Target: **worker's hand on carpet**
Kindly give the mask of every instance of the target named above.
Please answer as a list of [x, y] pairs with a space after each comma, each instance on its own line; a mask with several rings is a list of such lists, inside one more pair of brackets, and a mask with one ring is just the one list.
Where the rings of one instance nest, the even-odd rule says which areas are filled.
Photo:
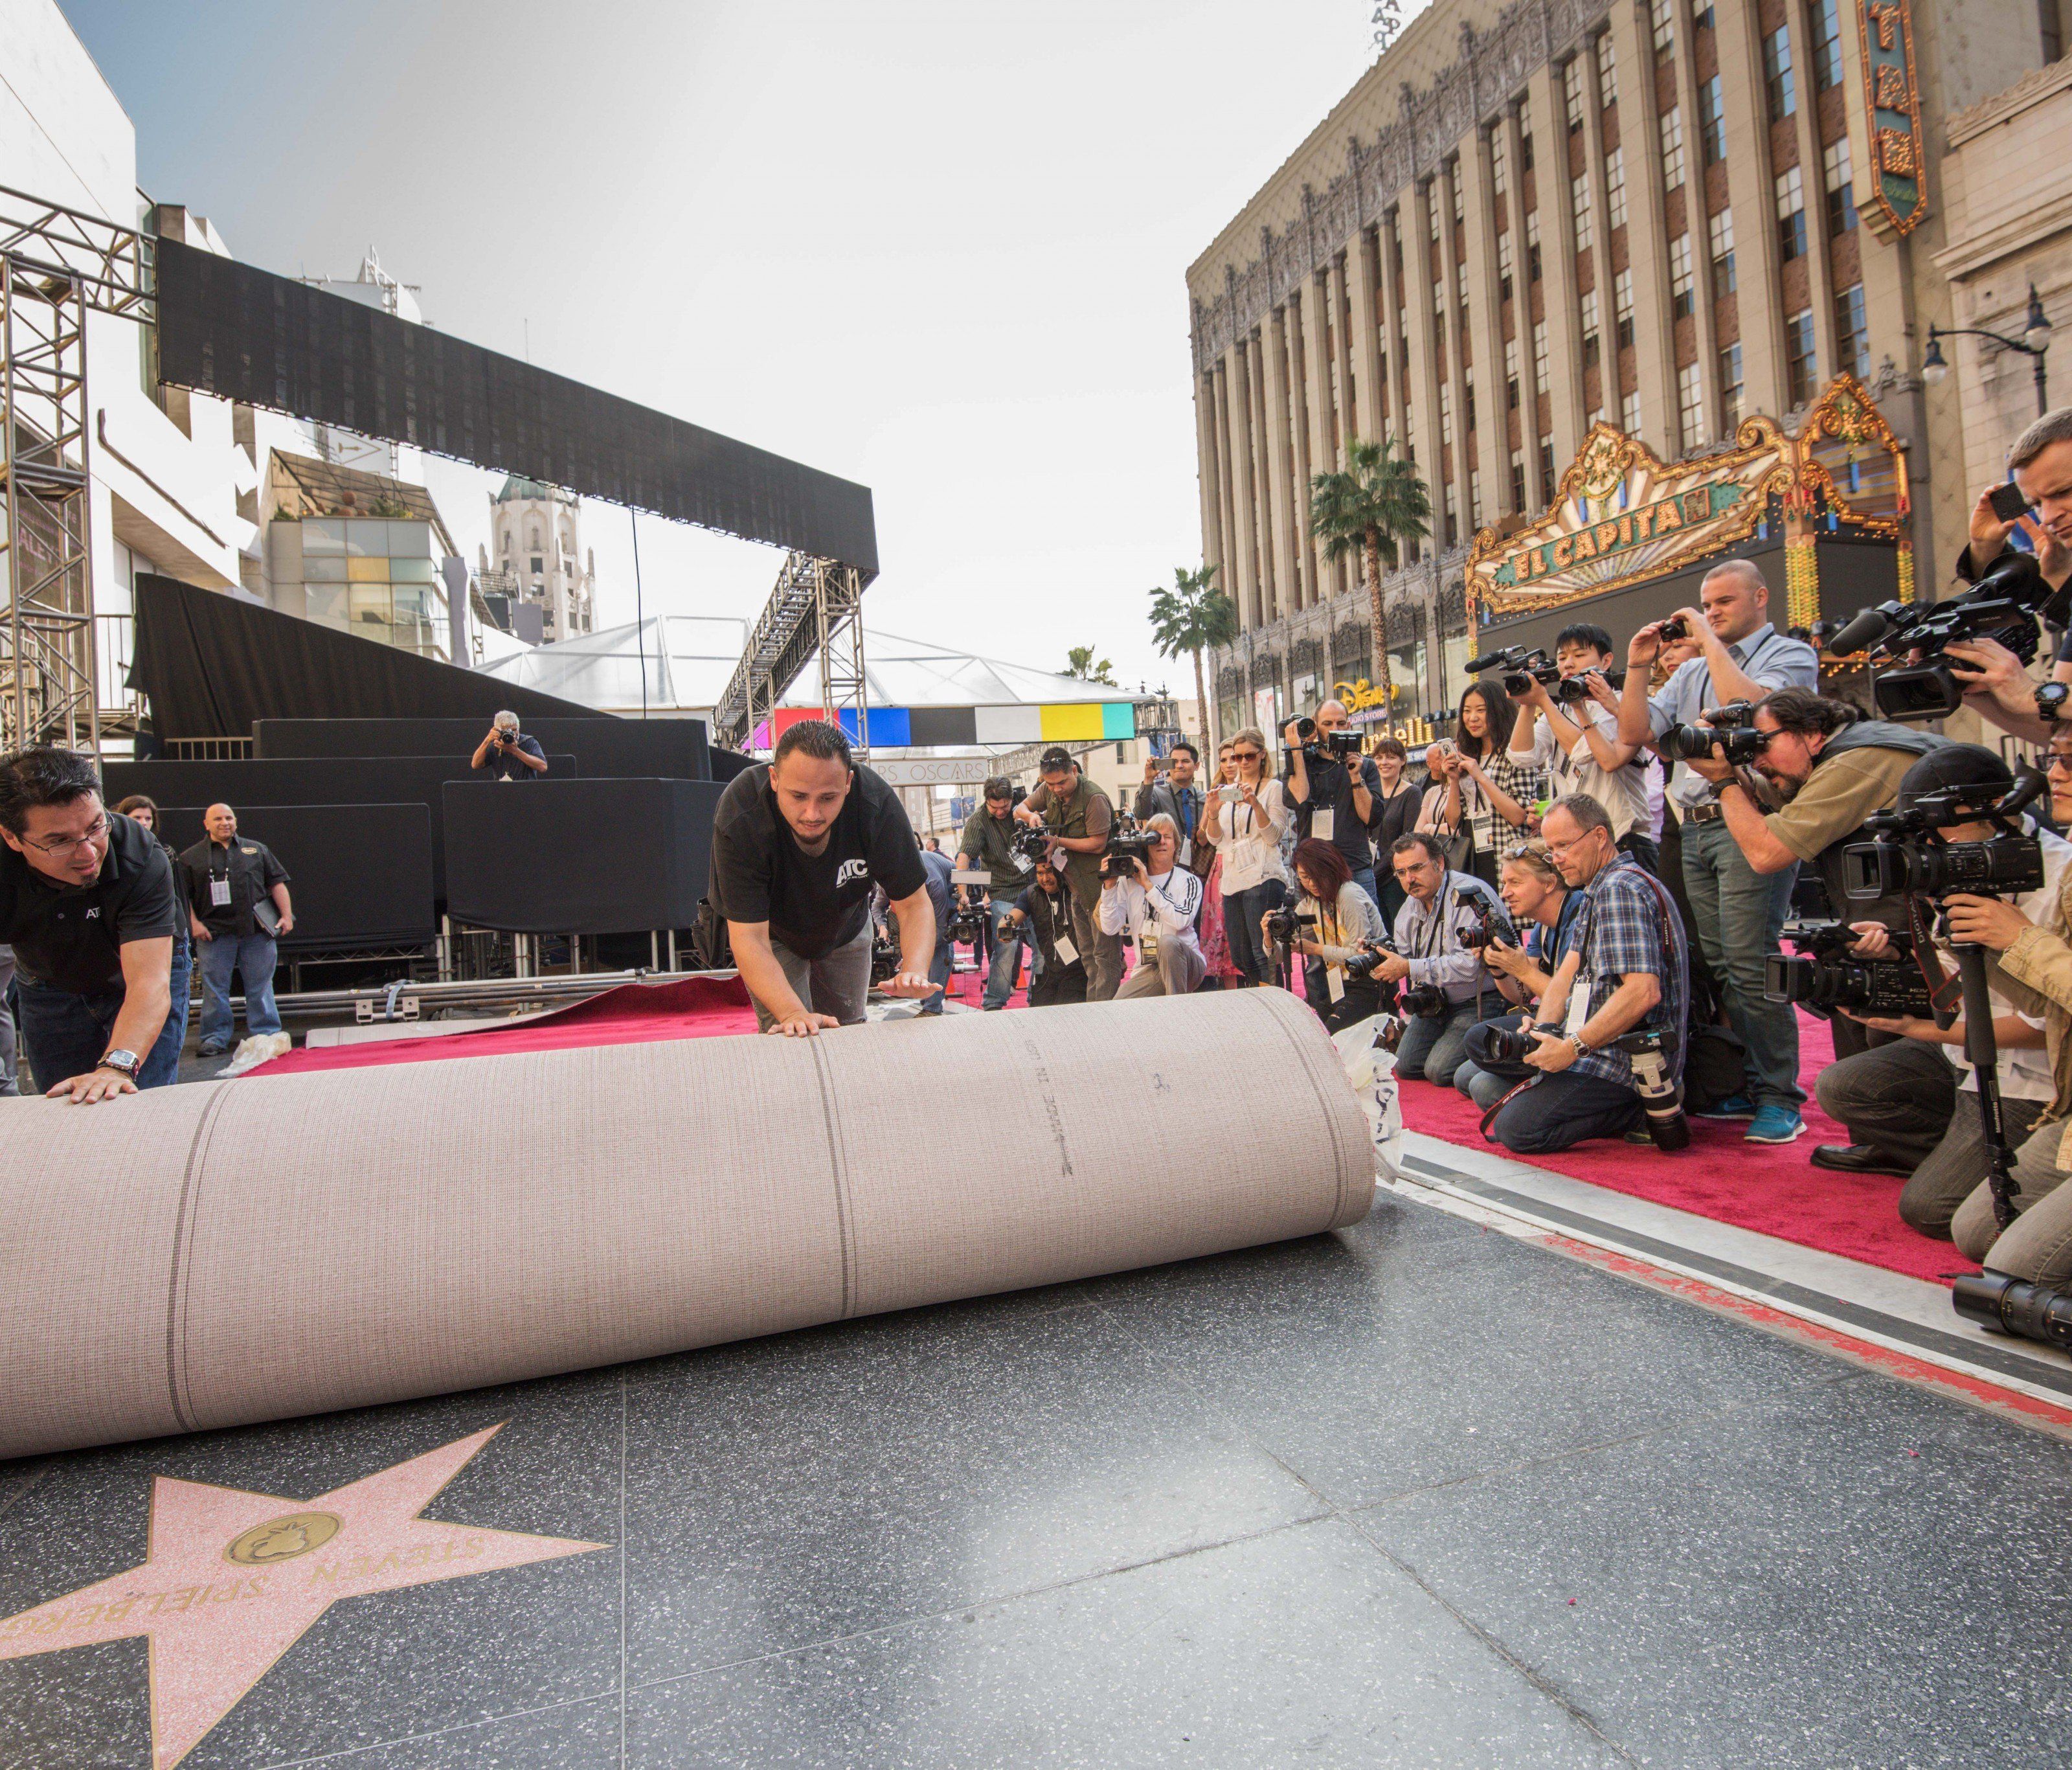
[[60, 1082], [48, 1091], [46, 1097], [54, 1100], [68, 1099], [74, 1104], [93, 1104], [124, 1094], [138, 1091], [131, 1078], [112, 1069], [99, 1068]]
[[821, 1030], [836, 1028], [841, 1023], [833, 1017], [801, 1009], [792, 1015], [776, 1019], [770, 1030], [772, 1034], [793, 1037], [812, 1036]]
[[880, 988], [886, 995], [904, 998], [925, 998], [936, 993], [940, 987], [922, 974], [909, 971], [902, 971], [886, 981]]

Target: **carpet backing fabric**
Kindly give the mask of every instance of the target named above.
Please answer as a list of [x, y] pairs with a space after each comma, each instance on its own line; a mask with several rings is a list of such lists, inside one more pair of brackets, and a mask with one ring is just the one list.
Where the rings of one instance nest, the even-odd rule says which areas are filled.
[[857, 1316], [1193, 1258], [1350, 1225], [1371, 1207], [1375, 1171], [1367, 1122], [1314, 1015], [1281, 991], [1248, 991], [847, 1028], [809, 1040], [727, 1037], [562, 1049], [183, 1085], [91, 1109], [33, 1100], [5, 1103], [0, 1228], [0, 1458], [402, 1400], [619, 1362]]

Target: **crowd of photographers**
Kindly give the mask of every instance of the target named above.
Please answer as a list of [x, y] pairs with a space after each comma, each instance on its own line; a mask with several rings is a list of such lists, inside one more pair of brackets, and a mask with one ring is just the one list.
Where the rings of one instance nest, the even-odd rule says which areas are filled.
[[[1786, 1146], [1803, 1136], [1800, 1011], [1830, 1022], [1837, 1060], [1819, 1076], [1819, 1101], [1851, 1140], [1811, 1150], [1814, 1168], [1904, 1175], [1901, 1215], [1988, 1266], [1959, 1305], [2025, 1332], [2072, 1343], [2072, 846], [2056, 833], [2072, 807], [2072, 640], [2041, 687], [2029, 674], [2041, 624], [2064, 628], [2072, 574], [2072, 410], [2040, 420], [2010, 453], [2012, 484], [1981, 494], [1958, 574], [1970, 588], [1935, 603], [1886, 603], [1823, 636], [1830, 652], [1872, 662], [1877, 713], [1822, 692], [1812, 635], [1778, 630], [1761, 569], [1733, 559], [1705, 574], [1696, 605], [1640, 628], [1625, 644], [1585, 621], [1560, 630], [1552, 652], [1508, 648], [1471, 661], [1452, 737], [1414, 759], [1390, 736], [1364, 744], [1336, 701], [1278, 733], [1236, 731], [1207, 771], [1190, 743], [1153, 763], [1125, 818], [1061, 748], [1044, 755], [1034, 792], [993, 780], [959, 842], [966, 897], [989, 896], [989, 1009], [1004, 1005], [1030, 957], [1034, 1002], [1295, 982], [1331, 1028], [1385, 1015], [1403, 1082], [1458, 1090], [1482, 1109], [1484, 1134], [1523, 1155], [1609, 1138], [1683, 1148], [1690, 1114], [1741, 1123], [1750, 1143]], [[1963, 706], [2049, 754], [2049, 779], [1926, 727]]]

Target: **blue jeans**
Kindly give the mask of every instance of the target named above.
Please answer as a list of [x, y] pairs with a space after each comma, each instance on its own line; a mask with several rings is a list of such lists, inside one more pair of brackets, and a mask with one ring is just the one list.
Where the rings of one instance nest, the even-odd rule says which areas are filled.
[[1017, 987], [1024, 949], [1030, 941], [1026, 923], [1018, 926], [1009, 924], [1009, 912], [1022, 906], [1025, 893], [1006, 894], [995, 891], [991, 897], [989, 919], [991, 947], [987, 980], [982, 1002], [983, 1008], [992, 1011], [1003, 1007]]
[[1680, 832], [1684, 882], [1702, 952], [1720, 989], [1730, 1024], [1743, 1043], [1748, 1089], [1758, 1105], [1773, 1101], [1795, 1113], [1807, 1098], [1799, 1081], [1799, 1046], [1795, 1009], [1787, 1004], [1769, 1002], [1764, 997], [1766, 957], [1778, 949], [1781, 928], [1788, 914], [1797, 866], [1767, 875], [1755, 873], [1721, 819], [1704, 823], [1684, 822]]
[[1453, 1005], [1444, 1018], [1409, 1017], [1396, 1052], [1396, 1074], [1400, 1080], [1428, 1080], [1441, 1087], [1453, 1087], [1457, 1072], [1466, 1056], [1465, 1040], [1467, 1031], [1479, 1018], [1474, 1001]]
[[[928, 974], [930, 982], [945, 986], [952, 973], [954, 946], [946, 939], [939, 938]], [[923, 1001], [919, 1013], [927, 1015], [939, 1015], [943, 1014], [946, 990], [940, 989]]]
[[[92, 1072], [106, 1051], [126, 994], [122, 988], [86, 996], [18, 979], [20, 1035], [37, 1091], [45, 1093], [68, 1078]], [[136, 1081], [140, 1089], [165, 1085], [175, 1078], [185, 1018], [176, 1002], [151, 1046], [143, 1053]]]
[[1377, 908], [1380, 908], [1380, 895], [1375, 868], [1371, 865], [1356, 870], [1352, 873], [1353, 882], [1359, 886], [1375, 904]]
[[1483, 1021], [1470, 1027], [1464, 1039], [1466, 1058], [1455, 1073], [1455, 1086], [1479, 1108], [1486, 1110], [1512, 1089], [1537, 1072], [1520, 1061], [1493, 1056], [1489, 1048], [1488, 1034], [1498, 1029], [1513, 1031], [1525, 1023], [1528, 1017], [1521, 1011]]
[[1256, 885], [1224, 895], [1223, 904], [1225, 932], [1231, 960], [1248, 983], [1260, 986], [1272, 981], [1273, 955], [1261, 934], [1260, 922], [1264, 915], [1281, 905], [1285, 889], [1279, 879], [1268, 879]]
[[179, 1062], [183, 1044], [191, 1004], [193, 957], [191, 936], [177, 934], [170, 965], [170, 1011], [159, 1038], [142, 1065], [138, 1080], [140, 1088], [169, 1085], [177, 1081]]
[[243, 978], [248, 1033], [255, 1035], [278, 1033], [282, 1030], [272, 986], [278, 954], [274, 940], [261, 934], [236, 939], [220, 935], [199, 946], [204, 994], [199, 1030], [203, 1043], [228, 1047], [233, 1040], [234, 1025], [229, 993], [233, 969]]

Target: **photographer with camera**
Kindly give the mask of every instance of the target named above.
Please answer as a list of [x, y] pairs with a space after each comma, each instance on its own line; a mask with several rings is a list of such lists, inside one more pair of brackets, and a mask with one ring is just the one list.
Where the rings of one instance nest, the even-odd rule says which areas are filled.
[[1540, 1005], [1540, 1019], [1507, 1051], [1491, 1043], [1496, 1055], [1515, 1056], [1536, 1075], [1503, 1101], [1486, 1123], [1486, 1132], [1514, 1154], [1551, 1153], [1593, 1138], [1618, 1136], [1646, 1126], [1659, 1147], [1675, 1150], [1688, 1143], [1679, 1093], [1688, 994], [1683, 928], [1665, 887], [1615, 846], [1610, 813], [1588, 795], [1569, 795], [1556, 801], [1543, 820], [1548, 852], [1564, 883], [1582, 897], [1569, 940]]
[[1647, 760], [1632, 746], [1621, 745], [1618, 736], [1619, 698], [1607, 679], [1616, 653], [1609, 632], [1593, 624], [1577, 623], [1563, 628], [1556, 636], [1553, 655], [1561, 679], [1552, 689], [1534, 673], [1512, 678], [1523, 685], [1523, 693], [1513, 691], [1511, 680], [1503, 685], [1517, 714], [1508, 742], [1511, 759], [1551, 776], [1556, 795], [1585, 793], [1599, 801], [1612, 816], [1618, 846], [1653, 873], [1660, 873], [1659, 857], [1650, 814]]
[[[1788, 912], [1795, 868], [1764, 873], [1753, 867], [1726, 826], [1725, 810], [1712, 780], [1664, 748], [1663, 759], [1675, 763], [1667, 795], [1681, 822], [1677, 833], [1685, 892], [1706, 965], [1717, 981], [1732, 1027], [1744, 1045], [1749, 1093], [1720, 1104], [1712, 1116], [1748, 1118], [1750, 1142], [1787, 1143], [1803, 1134], [1797, 1023], [1790, 1009], [1764, 999], [1764, 965]], [[1618, 732], [1622, 746], [1656, 745], [1671, 729], [1696, 727], [1707, 714], [1729, 703], [1756, 702], [1775, 689], [1818, 687], [1818, 658], [1811, 646], [1778, 632], [1769, 620], [1767, 583], [1751, 562], [1736, 558], [1716, 566], [1700, 582], [1700, 610], [1688, 608], [1639, 629], [1630, 643]], [[1649, 694], [1650, 668], [1664, 644], [1687, 639], [1699, 642], [1700, 654], [1679, 666], [1660, 691]]]
[[521, 733], [517, 714], [504, 710], [495, 714], [490, 730], [471, 756], [471, 768], [500, 781], [528, 780], [545, 775], [549, 766], [539, 741]]
[[1182, 738], [1174, 740], [1166, 757], [1146, 757], [1143, 782], [1133, 798], [1133, 815], [1140, 825], [1146, 825], [1153, 816], [1162, 813], [1172, 817], [1181, 835], [1178, 864], [1205, 877], [1214, 857], [1206, 847], [1198, 854], [1194, 839], [1202, 813], [1202, 792], [1196, 778], [1199, 766], [1198, 753], [1193, 741]]
[[1190, 994], [1200, 986], [1207, 968], [1194, 928], [1204, 887], [1199, 876], [1177, 864], [1181, 838], [1175, 818], [1159, 812], [1143, 826], [1157, 838], [1146, 857], [1110, 855], [1104, 868], [1095, 920], [1102, 933], [1116, 938], [1128, 932], [1136, 942], [1138, 964], [1112, 999]]
[[1280, 940], [1305, 959], [1305, 998], [1333, 1033], [1375, 1014], [1380, 1004], [1374, 953], [1389, 937], [1377, 905], [1356, 883], [1336, 846], [1312, 838], [1297, 845], [1293, 860], [1299, 897], [1291, 909], [1269, 912], [1261, 919], [1260, 932], [1268, 945]]
[[[1497, 854], [1527, 825], [1531, 809], [1545, 793], [1544, 776], [1509, 752], [1516, 709], [1494, 689], [1477, 681], [1464, 690], [1457, 707], [1455, 740], [1440, 746], [1437, 770], [1425, 795], [1415, 829], [1441, 838], [1453, 853], [1452, 864], [1494, 888], [1498, 875]], [[1463, 862], [1457, 840], [1464, 834], [1470, 839]]]
[[1584, 898], [1568, 888], [1544, 840], [1532, 839], [1507, 850], [1500, 862], [1499, 892], [1515, 927], [1524, 932], [1517, 945], [1494, 939], [1483, 954], [1504, 998], [1521, 1011], [1475, 1023], [1466, 1035], [1468, 1059], [1456, 1072], [1455, 1085], [1478, 1106], [1487, 1109], [1515, 1085], [1533, 1075], [1519, 1058], [1498, 1056], [1491, 1042], [1497, 1034], [1515, 1034], [1531, 1024], [1537, 1003], [1551, 986], [1552, 973], [1566, 952], [1568, 936]]
[[[1837, 1171], [1890, 1173], [1908, 1179], [1899, 1201], [1900, 1215], [1910, 1226], [1931, 1236], [1948, 1237], [1952, 1218], [1986, 1167], [1986, 1147], [1976, 1098], [1977, 1079], [1965, 1060], [1966, 1030], [1962, 1018], [1945, 1029], [1928, 1015], [1878, 1015], [1844, 1006], [1836, 1011], [1893, 1039], [1842, 1059], [1821, 1072], [1815, 1088], [1822, 1107], [1849, 1129], [1851, 1145], [1817, 1146], [1813, 1164]], [[2009, 1142], [2021, 1142], [2049, 1110], [2057, 1093], [2041, 1019], [2027, 1019], [1996, 989], [1992, 995], [2002, 1114]], [[1999, 795], [2012, 792], [2015, 778], [2001, 759], [1978, 745], [1951, 745], [1918, 761], [1900, 782], [1898, 810], [1949, 788], [1984, 788]], [[2037, 831], [2045, 874], [2041, 888], [2016, 895], [2013, 906], [2031, 921], [2045, 921], [2058, 897], [2072, 846], [2048, 831]], [[1852, 924], [1852, 957], [1917, 969], [1911, 948], [1895, 961], [1892, 935], [1881, 922]], [[1996, 833], [1990, 821], [1967, 818], [1938, 827], [1933, 840], [1943, 845], [1984, 842]], [[1938, 962], [1922, 987], [1943, 984], [1945, 968]]]
[[1399, 839], [1391, 856], [1395, 874], [1407, 897], [1394, 926], [1394, 947], [1374, 965], [1375, 976], [1399, 986], [1398, 1010], [1408, 1019], [1396, 1055], [1396, 1076], [1450, 1088], [1466, 1056], [1465, 1035], [1500, 993], [1480, 947], [1492, 931], [1505, 936], [1513, 932], [1501, 902], [1485, 883], [1470, 875], [1449, 870], [1437, 839], [1429, 834], [1414, 834]]
[[1371, 759], [1362, 755], [1345, 706], [1335, 699], [1323, 702], [1314, 718], [1290, 721], [1283, 734], [1289, 754], [1285, 796], [1293, 809], [1297, 840], [1319, 839], [1332, 842], [1344, 856], [1355, 880], [1379, 904], [1373, 851], [1367, 829], [1374, 816], [1374, 797], [1380, 789], [1380, 777]]
[[[986, 1012], [1001, 1010], [1018, 986], [1025, 941], [1019, 923], [1011, 923], [1010, 914], [1031, 881], [1034, 863], [1016, 845], [1017, 825], [1012, 814], [1016, 796], [1013, 784], [1004, 776], [989, 778], [982, 788], [983, 803], [967, 820], [960, 837], [956, 871], [989, 872], [988, 908], [989, 947], [987, 980], [981, 1006]], [[959, 887], [959, 903], [969, 902], [971, 887]]]
[[1272, 954], [1258, 935], [1262, 916], [1281, 904], [1286, 890], [1279, 844], [1290, 817], [1281, 781], [1268, 774], [1265, 738], [1258, 727], [1240, 729], [1230, 740], [1235, 778], [1211, 792], [1201, 827], [1203, 840], [1214, 844], [1221, 860], [1218, 883], [1223, 898], [1223, 921], [1232, 961], [1247, 984], [1259, 987], [1272, 981]]
[[1043, 836], [1045, 858], [1063, 870], [1071, 887], [1075, 945], [1087, 968], [1089, 981], [1087, 1000], [1098, 1002], [1112, 999], [1123, 979], [1120, 936], [1104, 932], [1097, 926], [1094, 913], [1102, 888], [1100, 861], [1115, 821], [1113, 806], [1104, 792], [1086, 780], [1073, 755], [1060, 745], [1046, 749], [1038, 760], [1039, 786], [1013, 810], [1017, 820]]
[[1036, 862], [1034, 882], [1009, 914], [1009, 920], [1033, 944], [1034, 969], [1027, 998], [1029, 1006], [1038, 1006], [1086, 1002], [1088, 979], [1073, 937], [1072, 901], [1068, 886], [1057, 869], [1046, 859]]

